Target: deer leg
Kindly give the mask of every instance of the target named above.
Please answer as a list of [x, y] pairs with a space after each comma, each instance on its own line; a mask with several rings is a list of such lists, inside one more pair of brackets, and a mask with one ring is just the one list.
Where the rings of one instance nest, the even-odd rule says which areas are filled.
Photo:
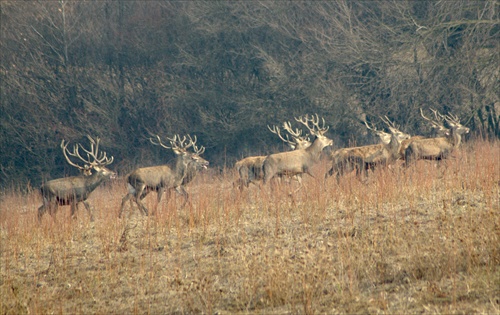
[[38, 218], [39, 222], [41, 221], [42, 217], [47, 210], [47, 208], [48, 206], [50, 210], [50, 205], [49, 201], [45, 198], [43, 200], [43, 204], [38, 209]]
[[49, 201], [48, 206], [49, 213], [51, 217], [55, 220], [55, 216], [57, 212], [58, 208], [58, 202], [56, 201]]
[[157, 191], [157, 202], [154, 209], [153, 208], [152, 215], [156, 215], [157, 209], [161, 201], [162, 196], [165, 190], [165, 188], [164, 187], [160, 187]]
[[122, 201], [118, 217], [121, 218], [122, 215], [125, 207], [126, 202], [129, 201], [130, 203], [130, 207], [132, 210], [133, 204], [133, 200], [137, 203], [135, 200], [137, 194], [137, 190], [136, 189], [132, 184], [128, 183], [127, 185], [128, 189], [128, 193], [122, 198]]
[[347, 174], [351, 173], [355, 168], [356, 170], [356, 175], [358, 175], [358, 169], [355, 164], [351, 159], [347, 159], [347, 160], [339, 162], [336, 166], [335, 168], [337, 172], [336, 179], [337, 177], [337, 185], [340, 181], [340, 177], [342, 177], [346, 174]]
[[126, 194], [122, 199], [121, 207], [119, 213], [118, 217], [121, 218], [125, 205], [126, 202], [128, 201], [132, 202], [133, 193], [130, 193], [130, 192]]
[[294, 177], [294, 179], [300, 184], [298, 185], [302, 185], [302, 175], [300, 174], [296, 174]]
[[186, 191], [183, 186], [179, 186], [175, 188], [176, 192], [183, 196], [184, 198], [184, 202], [182, 206], [182, 208], [184, 208], [186, 204], [189, 200], [189, 195]]
[[83, 201], [83, 203], [87, 210], [90, 218], [91, 223], [92, 222], [94, 222], [94, 218], [92, 206], [86, 201]]
[[238, 188], [241, 190], [243, 190], [245, 186], [246, 187], [248, 188], [251, 181], [248, 167], [241, 167], [239, 170], [239, 174], [240, 178], [238, 180]]
[[43, 205], [39, 207], [38, 210], [38, 221], [40, 222], [44, 213], [46, 212], [46, 208], [45, 205]]
[[329, 177], [333, 175], [335, 171], [333, 165], [326, 174], [325, 172], [325, 180]]
[[78, 208], [78, 203], [76, 202], [72, 202], [71, 205], [71, 217], [74, 219], [76, 219], [76, 215], [75, 215]]
[[141, 200], [145, 198], [145, 196], [150, 192], [146, 189], [146, 185], [142, 184], [135, 192], [134, 196], [134, 200], [139, 207], [142, 211], [146, 216], [149, 214], [148, 210], [144, 205]]
[[297, 181], [299, 185], [298, 188], [294, 190], [292, 194], [290, 194], [292, 197], [294, 204], [295, 202], [295, 201], [293, 197], [293, 195], [295, 195], [298, 191], [302, 189], [303, 185], [301, 180], [299, 180]]

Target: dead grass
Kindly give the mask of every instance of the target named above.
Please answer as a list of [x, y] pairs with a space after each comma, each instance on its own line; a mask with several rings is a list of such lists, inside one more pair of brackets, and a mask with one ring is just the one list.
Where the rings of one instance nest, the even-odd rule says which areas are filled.
[[[156, 217], [143, 217], [136, 208], [127, 208], [123, 219], [116, 218], [126, 186], [120, 182], [101, 187], [88, 199], [95, 208], [96, 221], [91, 223], [82, 205], [77, 220], [70, 219], [68, 207], [61, 207], [55, 221], [47, 214], [39, 225], [35, 217], [41, 201], [37, 192], [26, 194], [8, 192], [2, 195], [0, 215], [0, 314], [47, 313], [204, 313], [208, 314], [363, 313], [490, 313], [500, 313], [500, 277], [500, 143], [477, 141], [462, 148], [453, 159], [439, 163], [419, 162], [408, 169], [398, 167], [375, 171], [363, 184], [349, 174], [337, 184], [333, 178], [323, 182], [323, 173], [327, 165], [318, 166], [317, 179], [304, 177], [304, 188], [291, 198], [288, 193], [295, 188], [283, 183], [275, 189], [253, 187], [241, 193], [232, 188], [232, 174], [223, 176], [203, 175], [188, 187], [192, 203], [181, 210], [182, 200], [174, 195], [160, 204]], [[146, 198], [147, 208], [154, 208], [156, 196]]]

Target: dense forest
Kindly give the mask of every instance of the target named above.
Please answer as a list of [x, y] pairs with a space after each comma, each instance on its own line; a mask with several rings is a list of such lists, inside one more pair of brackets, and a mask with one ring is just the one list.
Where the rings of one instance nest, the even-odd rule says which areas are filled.
[[335, 147], [373, 142], [361, 121], [366, 118], [378, 123], [377, 116], [386, 115], [411, 134], [428, 134], [428, 127], [420, 116], [419, 108], [432, 108], [457, 115], [473, 134], [491, 138], [500, 138], [499, 48], [500, 44], [499, 2], [495, 0], [410, 1], [400, 0], [372, 1], [337, 0], [327, 1], [85, 1], [4, 1], [0, 2], [1, 39], [0, 43], [1, 77], [0, 116], [0, 187], [38, 185], [45, 180], [77, 173], [66, 162], [59, 146], [61, 140], [86, 143], [86, 135], [100, 136], [103, 149], [116, 158], [112, 168], [122, 175], [139, 166], [155, 165], [173, 159], [173, 154], [152, 145], [148, 139], [151, 133], [166, 136], [189, 134], [197, 136], [199, 144], [207, 147], [204, 156], [216, 168], [230, 167], [243, 156], [268, 153], [284, 149], [279, 139], [268, 130], [267, 126], [293, 120], [294, 116], [316, 113], [324, 117]]

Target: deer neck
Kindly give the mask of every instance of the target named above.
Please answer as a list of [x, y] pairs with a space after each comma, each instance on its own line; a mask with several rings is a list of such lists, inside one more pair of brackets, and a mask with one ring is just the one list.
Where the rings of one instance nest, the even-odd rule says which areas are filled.
[[307, 148], [304, 150], [308, 153], [316, 160], [320, 160], [319, 159], [321, 152], [324, 148], [326, 146], [320, 138], [316, 138], [312, 144]]
[[459, 147], [461, 143], [461, 136], [459, 132], [457, 127], [453, 127], [450, 129], [450, 133], [447, 139], [454, 147]]
[[186, 157], [178, 157], [176, 160], [175, 169], [175, 173], [177, 178], [179, 179], [183, 179], [186, 175], [189, 163]]
[[197, 174], [197, 166], [194, 164], [196, 163], [190, 162], [186, 167], [185, 175], [183, 177], [183, 184], [186, 184], [192, 181]]
[[397, 135], [392, 135], [390, 141], [385, 147], [388, 152], [390, 156], [394, 157], [398, 155], [400, 147], [401, 144], [396, 136]]
[[105, 178], [105, 177], [102, 172], [96, 172], [92, 174], [93, 175], [83, 177], [85, 178], [86, 186], [89, 191], [93, 191], [96, 188], [102, 183]]

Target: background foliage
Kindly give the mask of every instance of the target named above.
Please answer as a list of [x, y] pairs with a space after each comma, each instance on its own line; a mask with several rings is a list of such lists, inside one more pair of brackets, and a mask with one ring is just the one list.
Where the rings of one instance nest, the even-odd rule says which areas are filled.
[[336, 147], [346, 146], [351, 141], [365, 143], [370, 141], [359, 119], [386, 115], [398, 122], [404, 130], [413, 134], [424, 134], [428, 131], [419, 116], [418, 108], [433, 108], [458, 115], [473, 132], [492, 137], [500, 137], [499, 116], [499, 3], [493, 0], [481, 1], [454, 0], [450, 1], [358, 1], [342, 0], [318, 2], [298, 1], [87, 1], [4, 1], [0, 3], [1, 14], [0, 182], [0, 186], [34, 184], [72, 172], [66, 165], [59, 148], [61, 139], [84, 142], [86, 134], [102, 137], [102, 147], [115, 158], [114, 168], [122, 174], [136, 167], [161, 163], [173, 157], [150, 145], [148, 132], [168, 136], [188, 133], [197, 135], [199, 143], [207, 147], [205, 156], [216, 167], [231, 166], [238, 159], [246, 155], [265, 154], [279, 149], [280, 141], [265, 128], [305, 113], [317, 113], [325, 117]]

